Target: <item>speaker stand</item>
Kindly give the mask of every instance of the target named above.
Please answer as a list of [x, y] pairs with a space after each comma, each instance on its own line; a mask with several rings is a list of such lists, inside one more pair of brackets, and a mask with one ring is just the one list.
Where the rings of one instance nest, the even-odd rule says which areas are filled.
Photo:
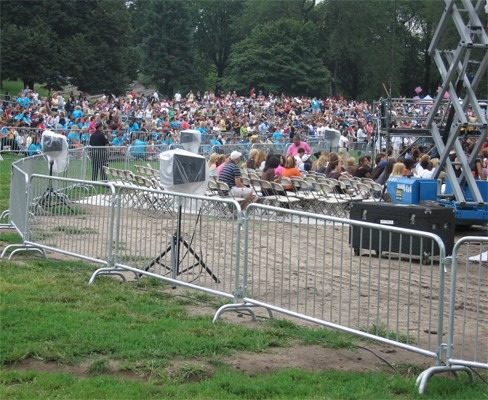
[[[158, 264], [171, 271], [173, 280], [176, 280], [177, 276], [192, 270], [199, 266], [209, 274], [209, 276], [217, 283], [221, 283], [218, 278], [205, 263], [200, 255], [193, 249], [188, 241], [183, 238], [181, 231], [182, 204], [178, 205], [177, 222], [177, 230], [173, 235], [171, 241], [163, 252], [151, 262], [145, 270], [147, 271], [156, 264]], [[183, 270], [180, 270], [180, 254], [182, 245], [188, 250], [197, 262]], [[171, 252], [171, 267], [166, 265], [161, 262], [165, 255]], [[197, 225], [201, 214], [201, 208], [197, 218]]]
[[53, 168], [54, 160], [50, 160], [49, 163], [50, 167], [49, 172], [49, 183], [48, 187], [43, 194], [37, 201], [37, 206], [50, 208], [55, 206], [60, 205], [66, 206], [69, 210], [72, 210], [69, 203], [69, 200], [66, 194], [55, 191], [52, 186], [52, 180]]

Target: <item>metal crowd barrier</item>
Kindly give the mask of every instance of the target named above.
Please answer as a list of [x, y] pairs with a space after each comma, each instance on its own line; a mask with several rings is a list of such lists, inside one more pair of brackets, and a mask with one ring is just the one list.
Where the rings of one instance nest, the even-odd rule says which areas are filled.
[[[229, 303], [219, 309], [214, 316], [215, 322], [226, 311], [247, 309], [254, 318], [260, 308], [272, 316], [274, 312], [390, 345], [431, 358], [436, 372], [445, 363], [453, 371], [486, 366], [486, 266], [479, 264], [477, 271], [460, 263], [480, 249], [479, 241], [486, 248], [486, 239], [467, 238], [456, 245], [453, 254], [452, 275], [446, 274], [449, 261], [441, 238], [431, 233], [257, 204], [250, 204], [243, 215], [238, 202], [229, 198], [188, 195], [160, 190], [130, 182], [96, 182], [65, 177], [49, 177], [43, 157], [17, 161], [13, 166], [9, 220], [23, 239], [23, 245], [7, 246], [0, 257], [25, 250], [52, 251], [83, 259], [101, 266], [92, 274], [89, 283], [93, 283], [100, 274], [117, 275], [126, 280], [148, 276], [179, 286], [198, 290], [227, 299]], [[430, 369], [419, 376], [422, 392], [431, 373]], [[455, 330], [454, 317], [463, 317], [462, 332]], [[445, 317], [444, 306], [450, 298], [448, 322]], [[465, 244], [471, 246], [471, 251], [460, 251]], [[472, 280], [480, 282], [473, 291]]]
[[286, 149], [289, 144], [287, 143], [280, 144], [258, 143], [254, 143], [256, 144], [252, 144], [252, 148], [259, 150], [265, 150], [267, 154], [277, 154], [281, 155], [286, 153]]
[[[243, 275], [248, 278], [242, 285], [242, 304], [250, 304], [339, 330], [392, 345], [430, 357], [438, 362], [438, 351], [444, 331], [443, 306], [445, 256], [444, 244], [438, 236], [430, 233], [410, 230], [297, 211], [285, 210], [267, 206], [252, 204], [247, 208], [244, 228]], [[380, 237], [400, 234], [399, 240], [411, 244], [412, 251], [406, 255], [395, 253], [396, 241], [380, 243], [379, 254], [388, 253], [379, 257], [371, 250], [358, 254], [351, 244], [351, 234], [352, 230], [363, 239], [362, 248], [373, 248], [370, 231], [384, 232]], [[438, 260], [425, 266], [423, 252], [437, 246]], [[224, 312], [237, 306], [227, 304], [216, 313], [215, 320]], [[424, 244], [416, 251], [412, 243], [419, 240]], [[271, 218], [277, 212], [279, 218]]]
[[[488, 237], [466, 236], [457, 241], [453, 248], [450, 281], [449, 310], [449, 320], [447, 334], [447, 343], [442, 344], [442, 352], [445, 359], [443, 365], [432, 367], [422, 372], [417, 380], [420, 393], [424, 393], [429, 378], [436, 373], [465, 371], [472, 381], [473, 377], [473, 368], [479, 368], [488, 370], [488, 301], [486, 296], [488, 287]], [[473, 287], [477, 288], [472, 292]]]

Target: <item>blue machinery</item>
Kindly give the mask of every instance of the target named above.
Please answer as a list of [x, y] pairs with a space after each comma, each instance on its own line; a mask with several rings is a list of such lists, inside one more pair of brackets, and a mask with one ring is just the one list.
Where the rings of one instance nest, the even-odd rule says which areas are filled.
[[[429, 48], [429, 54], [433, 57], [441, 75], [442, 85], [425, 122], [425, 129], [433, 140], [439, 156], [439, 164], [433, 177], [434, 181], [413, 179], [398, 180], [387, 188], [395, 203], [416, 204], [423, 200], [434, 200], [442, 205], [455, 209], [456, 225], [488, 225], [488, 182], [475, 180], [471, 171], [483, 143], [487, 141], [487, 124], [486, 115], [477, 98], [475, 92], [481, 81], [486, 81], [488, 61], [488, 38], [479, 16], [486, 11], [483, 7], [488, 7], [487, 0], [445, 0], [445, 8]], [[451, 20], [460, 36], [460, 40], [455, 50], [439, 49], [440, 41]], [[442, 195], [436, 183], [442, 170], [446, 171], [446, 186]], [[472, 137], [476, 142], [468, 156], [463, 149], [463, 142]], [[457, 177], [454, 167], [460, 167], [462, 173]], [[445, 93], [449, 93], [449, 103], [446, 109]], [[399, 134], [414, 135], [416, 133], [404, 131]], [[456, 160], [449, 159], [449, 155], [455, 153]], [[466, 115], [469, 109], [471, 113], [471, 119]], [[389, 135], [395, 130], [390, 128]]]

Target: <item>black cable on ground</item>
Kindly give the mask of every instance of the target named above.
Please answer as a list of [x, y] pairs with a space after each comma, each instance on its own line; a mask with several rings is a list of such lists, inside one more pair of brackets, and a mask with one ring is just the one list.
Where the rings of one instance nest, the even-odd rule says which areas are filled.
[[367, 351], [371, 353], [386, 364], [396, 373], [400, 376], [400, 372], [395, 368], [395, 366], [379, 355], [370, 349], [369, 348], [357, 345], [356, 346], [356, 347]]

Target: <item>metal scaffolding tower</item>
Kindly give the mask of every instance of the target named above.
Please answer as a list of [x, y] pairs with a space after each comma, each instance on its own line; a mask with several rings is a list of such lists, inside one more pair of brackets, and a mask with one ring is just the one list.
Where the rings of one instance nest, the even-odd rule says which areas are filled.
[[[461, 218], [464, 209], [475, 213], [480, 212], [479, 219], [487, 220], [487, 204], [483, 202], [482, 194], [471, 172], [472, 167], [483, 143], [487, 140], [487, 123], [486, 116], [480, 105], [475, 93], [481, 81], [487, 79], [488, 53], [488, 37], [480, 19], [483, 8], [487, 6], [487, 0], [445, 0], [445, 8], [430, 45], [429, 52], [438, 67], [442, 80], [442, 86], [427, 117], [426, 126], [431, 133], [440, 157], [439, 166], [436, 170], [435, 178], [439, 178], [440, 171], [445, 170], [453, 192], [452, 204]], [[459, 43], [455, 49], [438, 49], [449, 22], [453, 22], [460, 37]], [[441, 126], [436, 121], [436, 117], [445, 103], [444, 96], [446, 92], [449, 94], [450, 104], [447, 118]], [[476, 143], [470, 154], [466, 154], [461, 141], [470, 136], [475, 137]], [[454, 169], [457, 164], [461, 167], [461, 176], [457, 176]], [[454, 151], [458, 161], [453, 161], [448, 157]], [[468, 109], [474, 118], [467, 117]]]

